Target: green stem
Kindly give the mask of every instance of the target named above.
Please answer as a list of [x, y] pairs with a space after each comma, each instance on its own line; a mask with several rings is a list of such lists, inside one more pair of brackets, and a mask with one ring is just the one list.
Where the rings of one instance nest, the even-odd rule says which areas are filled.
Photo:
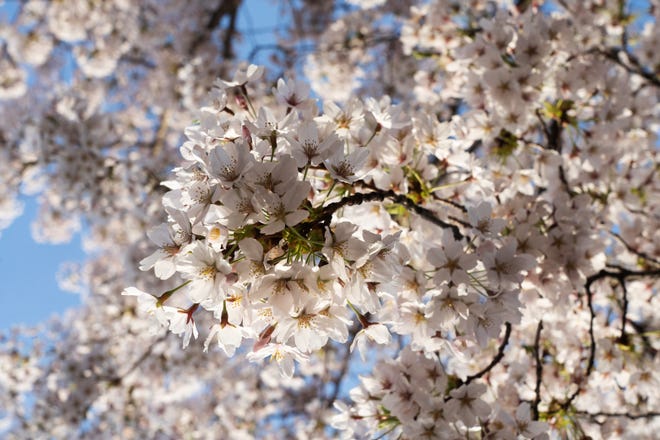
[[330, 195], [334, 189], [336, 185], [337, 181], [333, 180], [333, 182], [324, 199], [321, 205], [322, 207], [328, 199]]
[[457, 186], [468, 182], [464, 180], [460, 180], [462, 181], [453, 182], [438, 186], [433, 187], [429, 189], [428, 190], [429, 193], [432, 193], [436, 191]]
[[467, 273], [472, 280], [482, 288], [484, 289], [484, 293], [480, 292], [479, 293], [486, 297], [488, 296], [487, 294], [488, 288], [478, 279], [472, 274], [472, 273], [468, 272]]
[[302, 235], [294, 228], [289, 226], [287, 229], [292, 232], [295, 236], [302, 240], [306, 243], [313, 245], [319, 246], [323, 246], [326, 244], [324, 243], [318, 242], [307, 238]]
[[373, 324], [367, 320], [365, 316], [360, 313], [351, 302], [347, 300], [347, 304], [351, 310], [355, 313], [359, 321], [363, 328], [366, 328]]
[[193, 280], [189, 280], [174, 288], [163, 293], [158, 299], [156, 303], [157, 308], [158, 307], [162, 307], [163, 305], [175, 292], [189, 284]]
[[382, 128], [383, 127], [379, 124], [378, 123], [374, 131], [371, 136], [368, 140], [363, 147], [367, 147], [371, 141], [375, 138], [376, 134], [380, 132]]
[[253, 106], [250, 98], [248, 92], [247, 94], [247, 89], [244, 84], [241, 88], [241, 91], [247, 102], [249, 110], [252, 115], [252, 116], [255, 120], [257, 118], [257, 114]]

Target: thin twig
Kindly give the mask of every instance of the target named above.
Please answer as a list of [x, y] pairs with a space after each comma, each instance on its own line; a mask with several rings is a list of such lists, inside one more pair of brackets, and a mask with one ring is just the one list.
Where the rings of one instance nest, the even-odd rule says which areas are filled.
[[[536, 109], [535, 113], [542, 126], [542, 129], [549, 145], [546, 146], [536, 143], [546, 149], [553, 150], [560, 154], [561, 154], [562, 146], [561, 139], [563, 128], [561, 124], [554, 119], [551, 122], [550, 126], [548, 126], [543, 118], [539, 109]], [[572, 198], [577, 194], [570, 188], [563, 165], [558, 165], [558, 176], [566, 192]]]
[[359, 44], [343, 42], [339, 42], [325, 45], [320, 45], [313, 43], [309, 43], [293, 45], [289, 47], [278, 44], [263, 44], [255, 45], [248, 56], [248, 60], [253, 61], [259, 52], [267, 50], [281, 52], [286, 56], [295, 57], [301, 57], [308, 53], [314, 52], [321, 53], [337, 53], [365, 47], [369, 47], [384, 43], [388, 43], [399, 39], [398, 33], [389, 34], [366, 36], [357, 40]]
[[[98, 377], [99, 382], [106, 382], [109, 388], [119, 387], [125, 378], [145, 361], [151, 354], [156, 345], [168, 338], [169, 332], [167, 332], [151, 343], [149, 347], [131, 365], [124, 373], [110, 378], [104, 377]], [[98, 399], [100, 397], [100, 393], [99, 393], [88, 401], [80, 412], [81, 420], [86, 419], [89, 411]]]
[[588, 278], [587, 283], [589, 280], [589, 278], [593, 278], [592, 283], [598, 280], [603, 279], [608, 277], [617, 279], [619, 281], [632, 277], [660, 277], [660, 269], [655, 269], [643, 270], [637, 271], [628, 269], [624, 267], [618, 266], [609, 266], [612, 268], [617, 270], [619, 272], [614, 272], [610, 270], [603, 269]]
[[434, 196], [434, 200], [445, 203], [454, 207], [465, 213], [467, 213], [467, 208], [461, 204], [457, 202], [444, 198], [439, 197], [435, 195]]
[[636, 255], [644, 259], [660, 265], [660, 261], [654, 258], [647, 254], [637, 250], [631, 246], [628, 242], [626, 242], [622, 236], [616, 232], [612, 231], [609, 231], [610, 234], [616, 238], [625, 246], [627, 250]]
[[622, 309], [622, 313], [621, 322], [622, 320], [621, 331], [619, 341], [624, 344], [627, 342], [626, 327], [628, 307], [629, 303], [628, 298], [628, 294], [625, 279], [621, 279], [620, 282], [623, 294]]
[[[617, 64], [630, 73], [639, 75], [647, 80], [656, 87], [660, 87], [660, 78], [655, 74], [645, 69], [636, 57], [631, 53], [622, 48], [617, 48], [607, 48], [606, 49], [594, 48], [590, 52], [601, 55]], [[619, 56], [621, 53], [625, 54], [632, 64], [632, 66], [624, 62]]]
[[167, 332], [151, 343], [147, 350], [145, 350], [139, 358], [135, 360], [127, 370], [120, 375], [108, 380], [111, 386], [116, 386], [120, 385], [124, 378], [126, 377], [145, 361], [152, 353], [156, 345], [165, 340], [168, 336], [170, 332]]
[[482, 377], [490, 371], [501, 361], [504, 356], [504, 352], [509, 342], [510, 337], [512, 328], [511, 324], [507, 321], [505, 324], [505, 334], [496, 354], [489, 364], [485, 368], [481, 370], [477, 373], [473, 375], [468, 376], [464, 382], [461, 382], [461, 385], [468, 385], [473, 381]]
[[642, 419], [647, 418], [660, 417], [660, 412], [653, 411], [648, 413], [636, 414], [622, 413], [602, 412], [592, 413], [585, 411], [577, 411], [574, 413], [580, 416], [585, 416], [593, 418], [600, 417], [616, 417], [625, 418], [633, 420]]
[[627, 321], [641, 339], [645, 349], [648, 354], [653, 358], [655, 357], [658, 351], [653, 345], [647, 334], [647, 323], [640, 323], [628, 318]]
[[541, 388], [543, 372], [543, 367], [541, 359], [540, 337], [543, 327], [543, 320], [540, 320], [537, 327], [534, 344], [534, 353], [536, 365], [536, 375], [535, 394], [535, 398], [531, 406], [533, 420], [539, 420], [539, 414], [538, 407], [541, 400]]
[[[595, 312], [593, 306], [593, 293], [591, 289], [594, 282], [608, 277], [617, 279], [622, 284], [626, 278], [633, 277], [660, 277], [660, 269], [640, 271], [634, 271], [621, 267], [615, 266], [618, 272], [602, 269], [597, 273], [587, 277], [585, 287], [590, 315], [589, 334], [590, 340], [589, 355], [584, 381], [589, 377], [593, 369], [595, 360], [596, 345], [593, 326], [594, 328]], [[578, 388], [560, 407], [566, 410], [582, 390], [582, 384], [578, 384]]]
[[397, 203], [402, 205], [419, 215], [424, 219], [440, 227], [451, 230], [455, 239], [459, 240], [464, 237], [457, 226], [446, 222], [438, 218], [434, 212], [417, 204], [417, 203], [403, 194], [398, 194], [391, 190], [386, 191], [378, 190], [368, 193], [358, 193], [350, 195], [337, 202], [332, 203], [323, 208], [318, 218], [319, 222], [328, 224], [336, 211], [346, 206], [357, 205], [374, 201], [383, 201], [386, 199], [390, 199]]
[[359, 329], [356, 327], [351, 329], [348, 341], [344, 346], [345, 350], [340, 369], [333, 379], [333, 383], [334, 387], [332, 393], [328, 398], [326, 402], [326, 407], [330, 408], [337, 398], [341, 389], [341, 385], [348, 371], [352, 354], [350, 347]]
[[235, 22], [237, 13], [242, 0], [220, 0], [215, 8], [212, 12], [204, 28], [198, 34], [194, 40], [190, 44], [188, 53], [195, 53], [202, 42], [208, 38], [211, 33], [221, 22], [223, 17], [229, 16], [229, 26], [224, 37], [222, 52], [225, 59], [232, 57], [232, 48], [231, 44], [235, 31]]
[[234, 36], [236, 32], [236, 24], [239, 6], [242, 0], [233, 0], [234, 5], [229, 14], [229, 23], [223, 39], [223, 59], [233, 59], [233, 50], [232, 43]]

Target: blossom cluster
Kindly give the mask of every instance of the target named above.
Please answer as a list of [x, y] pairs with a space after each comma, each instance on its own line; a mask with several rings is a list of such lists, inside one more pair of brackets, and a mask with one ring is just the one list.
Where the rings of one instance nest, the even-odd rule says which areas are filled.
[[[334, 425], [343, 431], [346, 438], [364, 438], [375, 435], [374, 428], [398, 438], [423, 439], [451, 439], [464, 437], [476, 429], [488, 419], [493, 409], [485, 400], [486, 385], [475, 383], [460, 383], [447, 394], [449, 378], [438, 359], [427, 357], [420, 353], [415, 353], [408, 347], [396, 358], [377, 365], [372, 375], [363, 379], [361, 385], [349, 393], [356, 405], [350, 408], [342, 402], [335, 404], [342, 413], [333, 419]], [[520, 403], [513, 416], [502, 410], [497, 411], [486, 433], [493, 438], [535, 438], [547, 430], [545, 423], [530, 420], [530, 403]], [[379, 421], [374, 425], [373, 420]]]
[[269, 69], [232, 60], [240, 14], [251, 2], [72, 1], [51, 2], [21, 1], [13, 24], [0, 30], [0, 141], [0, 229], [21, 213], [18, 193], [39, 194], [40, 212], [32, 233], [40, 241], [62, 242], [82, 229], [89, 260], [60, 274], [62, 284], [84, 294], [84, 305], [41, 329], [0, 336], [0, 432], [11, 438], [376, 438], [654, 438], [660, 423], [658, 311], [660, 270], [658, 147], [658, 7], [641, 2], [580, 1], [538, 2], [355, 0], [348, 2], [288, 2], [286, 29], [272, 49]]
[[[294, 361], [303, 362], [331, 342], [358, 347], [363, 359], [371, 346], [391, 346], [393, 333], [409, 339], [410, 348], [432, 355], [441, 352], [454, 376], [463, 362], [460, 345], [486, 348], [508, 324], [521, 322], [520, 283], [536, 265], [535, 257], [519, 250], [519, 240], [503, 232], [508, 221], [493, 217], [492, 206], [479, 191], [458, 201], [443, 200], [435, 193], [444, 186], [464, 185], [471, 172], [461, 151], [472, 141], [462, 133], [460, 118], [443, 124], [417, 114], [405, 114], [388, 100], [353, 100], [347, 109], [326, 101], [321, 112], [302, 82], [279, 79], [268, 104], [255, 109], [250, 98], [263, 69], [252, 65], [237, 72], [231, 81], [218, 80], [196, 124], [186, 130], [187, 141], [180, 147], [184, 162], [164, 185], [171, 190], [162, 197], [169, 221], [154, 228], [149, 235], [159, 248], [140, 265], [165, 280], [177, 274], [183, 282], [158, 296], [130, 287], [123, 294], [137, 296], [140, 308], [158, 324], [183, 337], [184, 348], [200, 333], [195, 322], [200, 313], [213, 314], [215, 321], [205, 339], [204, 350], [216, 344], [230, 357], [250, 339], [252, 350], [246, 357], [254, 361], [269, 356], [288, 378], [294, 373]], [[443, 205], [450, 205], [457, 213], [442, 219]], [[429, 142], [429, 134], [436, 132], [437, 144]]]
[[[368, 340], [387, 344], [391, 332], [410, 336], [412, 346], [428, 352], [447, 348], [454, 336], [477, 341], [481, 347], [498, 336], [505, 322], [517, 322], [520, 318], [518, 294], [523, 275], [536, 265], [533, 256], [518, 252], [516, 239], [500, 236], [506, 221], [492, 218], [492, 206], [486, 201], [468, 203], [463, 218], [446, 224], [435, 211], [442, 202], [434, 200], [434, 188], [414, 189], [421, 179], [438, 182], [445, 173], [470, 174], [459, 158], [447, 158], [467, 141], [454, 139], [454, 127], [430, 122], [426, 117], [406, 116], [387, 100], [354, 101], [348, 110], [326, 101], [320, 114], [303, 83], [280, 79], [273, 91], [273, 104], [254, 108], [250, 100], [250, 84], [261, 75], [261, 67], [251, 66], [238, 72], [232, 81], [217, 81], [209, 106], [202, 108], [198, 124], [188, 128], [181, 152], [186, 161], [164, 185], [171, 189], [163, 198], [170, 221], [155, 228], [150, 235], [160, 249], [142, 261], [142, 269], [155, 269], [156, 275], [165, 280], [177, 272], [185, 282], [158, 298], [132, 289], [124, 293], [138, 295], [147, 310], [175, 333], [184, 334], [184, 346], [198, 334], [193, 315], [199, 308], [214, 314], [218, 320], [206, 342], [207, 347], [213, 338], [227, 354], [233, 354], [246, 338], [257, 340], [253, 357], [271, 356], [282, 363], [288, 376], [292, 373], [290, 359], [302, 359], [323, 347], [330, 339], [345, 344], [353, 317], [362, 326], [353, 343], [362, 348]], [[421, 142], [433, 130], [445, 131], [439, 146]], [[458, 229], [461, 223], [469, 226], [470, 243]], [[448, 170], [437, 164], [438, 156], [452, 161]], [[185, 305], [169, 306], [177, 300]]]

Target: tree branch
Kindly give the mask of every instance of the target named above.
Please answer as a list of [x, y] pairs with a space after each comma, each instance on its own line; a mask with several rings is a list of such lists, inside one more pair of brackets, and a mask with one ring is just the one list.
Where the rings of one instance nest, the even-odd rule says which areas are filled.
[[622, 288], [623, 295], [622, 304], [621, 309], [622, 307], [622, 313], [621, 322], [622, 320], [621, 331], [619, 341], [625, 345], [627, 341], [626, 328], [627, 315], [629, 302], [628, 300], [627, 289], [626, 284], [624, 279], [620, 280], [620, 284]]
[[475, 374], [467, 377], [465, 381], [460, 382], [461, 385], [468, 385], [473, 381], [482, 377], [490, 371], [501, 361], [504, 356], [504, 352], [509, 342], [510, 337], [512, 329], [511, 323], [507, 322], [505, 324], [505, 334], [503, 339], [494, 358], [491, 361], [486, 367]]
[[627, 250], [636, 255], [642, 258], [650, 261], [656, 264], [660, 264], [660, 260], [658, 260], [645, 253], [642, 252], [635, 249], [628, 243], [624, 239], [621, 235], [615, 232], [611, 231], [609, 233], [616, 238], [625, 246]]
[[[587, 380], [591, 373], [594, 365], [595, 357], [596, 345], [593, 327], [595, 316], [595, 312], [593, 306], [593, 295], [591, 289], [591, 285], [598, 279], [596, 275], [588, 276], [585, 286], [587, 296], [588, 306], [590, 314], [589, 331], [590, 344], [589, 349], [589, 359], [588, 357], [586, 372], [583, 381]], [[582, 390], [582, 382], [580, 382], [577, 389], [571, 395], [561, 406], [563, 409], [567, 409], [572, 403]]]
[[625, 418], [633, 420], [649, 418], [660, 417], [660, 412], [651, 411], [651, 412], [638, 414], [620, 413], [602, 412], [592, 413], [585, 411], [576, 411], [575, 415], [586, 416], [591, 418], [602, 417], [616, 417]]
[[164, 341], [168, 337], [170, 333], [166, 332], [157, 339], [151, 343], [149, 347], [144, 351], [140, 357], [133, 362], [127, 370], [120, 375], [114, 377], [107, 380], [111, 386], [116, 386], [120, 385], [124, 378], [132, 372], [150, 356], [154, 349], [156, 345]]
[[534, 353], [536, 365], [536, 375], [535, 394], [535, 398], [531, 406], [533, 420], [539, 420], [539, 414], [538, 407], [541, 400], [541, 392], [540, 392], [542, 381], [543, 370], [543, 366], [541, 360], [540, 338], [543, 327], [543, 320], [540, 320], [537, 327], [534, 344]]
[[455, 239], [459, 240], [464, 237], [457, 226], [446, 222], [438, 218], [433, 211], [419, 205], [404, 194], [398, 194], [391, 190], [386, 191], [378, 190], [368, 193], [358, 193], [345, 197], [341, 200], [330, 204], [323, 208], [318, 218], [321, 223], [329, 224], [333, 214], [338, 210], [346, 206], [357, 205], [374, 201], [383, 201], [386, 199], [390, 199], [414, 212], [424, 219], [442, 228], [451, 230]]
[[617, 279], [619, 281], [621, 281], [631, 277], [660, 277], [660, 269], [653, 269], [637, 271], [628, 269], [620, 266], [611, 266], [609, 267], [618, 270], [618, 272], [614, 272], [610, 270], [605, 269], [601, 269], [598, 273], [592, 275], [587, 279], [587, 283], [589, 283], [589, 279], [593, 279], [592, 283], [598, 280], [609, 277]]
[[[655, 74], [642, 66], [638, 59], [634, 55], [623, 48], [612, 47], [604, 49], [596, 48], [591, 50], [590, 52], [601, 55], [617, 64], [623, 68], [629, 73], [636, 74], [644, 78], [656, 87], [660, 87], [660, 78]], [[628, 59], [633, 65], [630, 65], [621, 60], [619, 56], [621, 53], [625, 54]]]
[[225, 59], [234, 57], [231, 44], [236, 28], [235, 26], [236, 18], [242, 0], [220, 0], [215, 8], [212, 12], [207, 23], [203, 29], [190, 44], [189, 49], [189, 53], [195, 53], [198, 47], [220, 23], [225, 16], [229, 16], [229, 25], [226, 33], [223, 39], [223, 43], [222, 54]]
[[[561, 124], [555, 119], [552, 120], [550, 126], [548, 126], [543, 118], [539, 109], [535, 111], [537, 118], [540, 122], [548, 144], [547, 146], [540, 145], [544, 148], [555, 151], [561, 155], [562, 145], [561, 139], [563, 128]], [[570, 188], [563, 165], [558, 165], [558, 176], [566, 192], [572, 198], [577, 194]]]
[[231, 10], [229, 13], [229, 23], [223, 39], [223, 49], [222, 53], [224, 59], [232, 59], [233, 57], [232, 41], [236, 32], [236, 22], [239, 6], [242, 0], [231, 0], [232, 6]]
[[265, 50], [269, 50], [283, 53], [285, 56], [296, 57], [301, 57], [308, 53], [314, 52], [329, 53], [337, 53], [357, 48], [374, 46], [383, 43], [387, 43], [399, 40], [398, 33], [366, 36], [354, 39], [363, 44], [356, 44], [349, 42], [343, 42], [333, 43], [323, 46], [313, 43], [306, 43], [288, 47], [280, 44], [260, 44], [254, 46], [247, 58], [250, 61], [254, 60], [258, 53]]
[[[141, 354], [139, 358], [134, 361], [126, 371], [119, 375], [112, 377], [98, 377], [98, 382], [106, 382], [109, 388], [117, 387], [121, 386], [124, 379], [147, 359], [151, 354], [156, 345], [165, 340], [169, 336], [169, 332], [167, 332], [151, 343], [149, 347]], [[81, 421], [86, 420], [90, 409], [98, 399], [102, 393], [98, 393], [97, 395], [90, 398], [80, 412]]]
[[649, 353], [651, 357], [655, 357], [658, 351], [658, 350], [654, 348], [648, 336], [647, 331], [648, 331], [646, 327], [649, 324], [637, 322], [628, 318], [627, 321], [633, 328], [637, 334], [641, 339], [644, 346], [647, 352]]
[[[633, 271], [622, 267], [614, 266], [619, 272], [613, 272], [609, 270], [603, 269], [596, 273], [589, 276], [586, 281], [585, 287], [590, 315], [589, 334], [590, 340], [589, 357], [587, 363], [586, 373], [584, 378], [585, 382], [590, 375], [593, 369], [595, 360], [596, 345], [594, 333], [594, 328], [595, 312], [593, 306], [593, 293], [590, 287], [598, 280], [610, 277], [616, 279], [622, 284], [627, 277], [645, 277], [649, 276], [654, 277], [660, 276], [660, 269], [641, 271]], [[581, 384], [578, 384], [578, 389], [560, 406], [564, 409], [567, 409], [582, 390]]]
[[458, 209], [464, 213], [467, 213], [467, 208], [459, 203], [448, 199], [439, 197], [434, 194], [433, 196], [435, 201], [436, 200], [440, 202], [445, 203]]
[[334, 386], [332, 393], [326, 400], [326, 407], [330, 408], [339, 395], [341, 388], [341, 384], [347, 373], [349, 368], [352, 353], [350, 349], [358, 330], [357, 328], [352, 328], [348, 340], [344, 345], [345, 351], [342, 360], [340, 369], [333, 378], [332, 382]]

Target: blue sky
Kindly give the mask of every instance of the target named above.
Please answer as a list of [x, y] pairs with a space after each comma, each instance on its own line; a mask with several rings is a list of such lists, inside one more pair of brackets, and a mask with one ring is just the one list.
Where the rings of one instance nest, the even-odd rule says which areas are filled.
[[[32, 239], [30, 226], [36, 217], [38, 204], [35, 198], [23, 197], [25, 208], [23, 214], [8, 228], [0, 232], [0, 333], [15, 325], [34, 325], [47, 319], [54, 314], [59, 313], [80, 303], [79, 295], [60, 290], [55, 276], [63, 262], [83, 262], [86, 254], [82, 251], [80, 237], [76, 236], [70, 243], [63, 245], [38, 244]], [[272, 30], [282, 23], [275, 2], [267, 0], [246, 0], [241, 8], [238, 19], [238, 28], [245, 33], [242, 43], [236, 51], [239, 58], [246, 58], [254, 45], [272, 43]], [[16, 3], [0, 1], [0, 23], [11, 16]], [[263, 51], [255, 61], [263, 63], [267, 62], [268, 51]]]
[[1, 232], [0, 241], [0, 310], [0, 331], [7, 330], [11, 325], [20, 324], [33, 325], [45, 320], [56, 312], [60, 312], [79, 303], [79, 295], [60, 291], [55, 278], [61, 263], [68, 261], [82, 261], [84, 257], [79, 236], [75, 237], [70, 243], [62, 245], [37, 244], [31, 237], [30, 225], [37, 215], [37, 201], [33, 198], [24, 198], [25, 211], [11, 226]]

